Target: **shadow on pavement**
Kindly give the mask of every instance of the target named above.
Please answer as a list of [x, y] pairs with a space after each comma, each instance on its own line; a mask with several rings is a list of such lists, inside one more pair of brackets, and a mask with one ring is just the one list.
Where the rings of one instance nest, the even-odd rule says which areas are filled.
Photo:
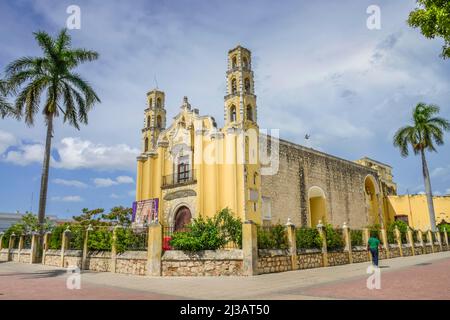
[[0, 274], [0, 276], [22, 276], [23, 279], [47, 278], [57, 277], [61, 275], [65, 274], [68, 272], [65, 270], [45, 270], [47, 271], [33, 272], [27, 273], [21, 272], [23, 273], [8, 273]]

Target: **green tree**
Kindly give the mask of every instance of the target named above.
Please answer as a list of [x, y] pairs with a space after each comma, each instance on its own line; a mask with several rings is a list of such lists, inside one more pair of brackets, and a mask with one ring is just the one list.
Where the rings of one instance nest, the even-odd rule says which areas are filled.
[[407, 21], [410, 26], [414, 28], [420, 28], [422, 34], [427, 38], [432, 39], [436, 37], [440, 37], [444, 39], [444, 45], [442, 49], [441, 57], [445, 59], [450, 57], [450, 2], [447, 0], [417, 0], [417, 8], [409, 14], [409, 17]]
[[72, 217], [75, 222], [80, 224], [84, 226], [90, 225], [90, 224], [94, 226], [97, 225], [105, 224], [104, 221], [101, 221], [102, 216], [104, 212], [104, 208], [99, 208], [91, 210], [90, 211], [87, 207], [82, 209], [82, 213], [78, 216], [74, 216]]
[[113, 222], [122, 226], [127, 226], [131, 225], [132, 212], [132, 208], [126, 208], [122, 206], [116, 206], [111, 209], [109, 213], [106, 214], [102, 214], [102, 219]]
[[425, 151], [436, 151], [435, 145], [444, 145], [444, 131], [450, 130], [450, 124], [448, 120], [437, 116], [440, 110], [438, 106], [434, 105], [428, 105], [424, 103], [418, 103], [413, 110], [413, 124], [402, 127], [395, 134], [393, 140], [394, 147], [399, 147], [402, 157], [408, 157], [410, 145], [415, 155], [420, 154], [422, 161], [422, 172], [424, 180], [430, 221], [432, 231], [436, 231], [436, 226], [434, 208], [432, 198], [432, 192], [429, 172], [425, 155]]
[[7, 81], [0, 79], [0, 117], [3, 118], [8, 115], [13, 113], [12, 112], [12, 107], [8, 101], [7, 100], [7, 96], [9, 92], [7, 85]]
[[100, 101], [90, 84], [73, 70], [83, 62], [96, 60], [98, 56], [97, 52], [84, 49], [71, 47], [71, 38], [68, 34], [66, 29], [63, 29], [56, 38], [52, 38], [47, 32], [34, 32], [35, 39], [43, 52], [43, 56], [37, 57], [22, 57], [9, 64], [6, 68], [6, 80], [10, 89], [18, 93], [13, 107], [15, 115], [19, 118], [25, 117], [26, 125], [34, 125], [36, 115], [39, 110], [41, 96], [46, 96], [42, 111], [47, 128], [44, 158], [41, 179], [38, 216], [40, 225], [44, 223], [47, 195], [51, 142], [53, 135], [53, 120], [62, 114], [63, 120], [79, 130], [79, 123], [88, 124], [88, 113], [93, 107], [95, 103]]

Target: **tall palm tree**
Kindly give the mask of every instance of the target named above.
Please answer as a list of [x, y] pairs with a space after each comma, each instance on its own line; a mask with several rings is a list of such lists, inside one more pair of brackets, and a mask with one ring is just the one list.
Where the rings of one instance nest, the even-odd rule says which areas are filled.
[[7, 84], [8, 83], [4, 80], [0, 79], [0, 117], [3, 118], [8, 115], [12, 113], [12, 108], [10, 104], [8, 103], [7, 98], [9, 91]]
[[35, 32], [34, 36], [43, 53], [41, 57], [25, 57], [15, 60], [6, 67], [6, 80], [11, 89], [18, 93], [13, 107], [15, 115], [20, 118], [24, 115], [26, 124], [30, 126], [34, 124], [36, 115], [39, 110], [41, 96], [45, 94], [45, 101], [42, 107], [42, 112], [47, 127], [45, 149], [42, 171], [40, 191], [38, 219], [41, 226], [44, 222], [46, 205], [51, 145], [54, 119], [62, 114], [63, 120], [79, 130], [79, 123], [88, 124], [87, 115], [95, 103], [100, 101], [92, 87], [78, 74], [73, 70], [81, 63], [96, 60], [99, 56], [97, 52], [84, 49], [71, 47], [71, 38], [64, 28], [55, 39], [45, 32]]
[[409, 146], [411, 146], [415, 155], [420, 153], [422, 162], [422, 170], [424, 181], [428, 207], [431, 229], [432, 231], [436, 231], [436, 225], [429, 172], [425, 155], [425, 151], [436, 151], [435, 145], [444, 145], [443, 131], [450, 131], [450, 124], [448, 120], [437, 116], [439, 112], [440, 108], [435, 105], [422, 103], [418, 103], [413, 110], [413, 125], [404, 126], [395, 133], [393, 140], [393, 144], [400, 149], [402, 157], [407, 157], [409, 153]]

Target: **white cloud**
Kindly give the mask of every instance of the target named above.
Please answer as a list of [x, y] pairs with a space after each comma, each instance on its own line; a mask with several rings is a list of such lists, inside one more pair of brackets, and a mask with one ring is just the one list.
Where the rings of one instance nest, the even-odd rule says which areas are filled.
[[19, 145], [16, 150], [8, 151], [3, 158], [3, 161], [13, 163], [17, 165], [24, 166], [33, 163], [42, 163], [44, 156], [44, 146], [40, 144], [27, 144], [23, 145]]
[[446, 195], [450, 195], [450, 188], [446, 189], [445, 193]]
[[79, 196], [77, 195], [72, 195], [70, 196], [62, 196], [64, 197], [55, 196], [50, 199], [53, 201], [70, 202], [80, 202], [84, 200]]
[[0, 130], [0, 154], [1, 154], [6, 151], [9, 147], [15, 145], [16, 143], [17, 142], [15, 137], [11, 133]]
[[114, 185], [125, 184], [133, 184], [135, 180], [131, 177], [127, 176], [119, 176], [114, 180], [110, 178], [96, 178], [93, 180], [96, 187], [109, 187]]
[[431, 175], [433, 177], [444, 177], [444, 178], [449, 175], [450, 175], [450, 166], [446, 166], [448, 167], [438, 167], [432, 170]]
[[80, 188], [84, 188], [87, 187], [87, 184], [77, 180], [69, 180], [61, 179], [57, 178], [52, 180], [53, 183], [66, 186], [71, 186]]
[[120, 197], [120, 196], [114, 193], [113, 192], [110, 196], [110, 198], [115, 199], [119, 199]]
[[90, 141], [77, 138], [69, 137], [61, 140], [60, 144], [57, 148], [60, 157], [60, 161], [54, 163], [54, 166], [59, 168], [70, 169], [89, 168], [103, 170], [113, 169], [116, 170], [134, 170], [136, 163], [136, 157], [139, 153], [139, 150], [130, 147], [124, 144], [120, 144], [109, 146], [102, 144], [96, 144]]

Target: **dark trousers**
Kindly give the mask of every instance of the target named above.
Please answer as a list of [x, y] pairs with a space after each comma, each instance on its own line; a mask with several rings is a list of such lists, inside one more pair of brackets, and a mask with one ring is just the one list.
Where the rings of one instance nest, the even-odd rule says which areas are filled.
[[374, 249], [370, 248], [370, 252], [372, 256], [372, 261], [375, 266], [378, 266], [378, 248]]

